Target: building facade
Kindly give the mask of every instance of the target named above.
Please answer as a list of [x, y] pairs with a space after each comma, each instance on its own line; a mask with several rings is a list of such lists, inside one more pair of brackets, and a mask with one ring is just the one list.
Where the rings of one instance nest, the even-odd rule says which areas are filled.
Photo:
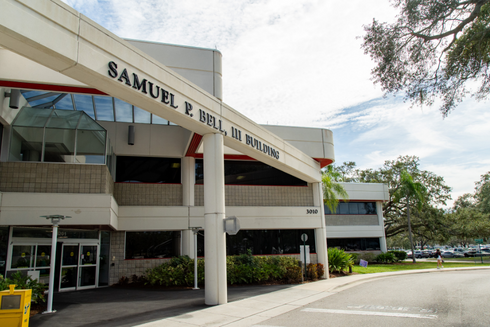
[[[338, 225], [343, 217], [325, 217], [320, 169], [334, 161], [332, 132], [325, 129], [258, 125], [223, 102], [222, 85], [221, 54], [215, 50], [120, 39], [60, 1], [52, 0], [44, 6], [6, 1], [3, 12], [9, 19], [0, 19], [0, 124], [0, 273], [27, 272], [47, 283], [49, 274], [55, 275], [55, 288], [59, 291], [86, 289], [114, 284], [122, 277], [139, 275], [175, 255], [195, 256], [193, 230], [200, 230], [197, 247], [198, 255], [206, 258], [206, 304], [226, 304], [226, 254], [238, 254], [250, 249], [255, 254], [299, 256], [300, 234], [308, 233], [312, 261], [326, 264], [326, 227], [331, 228], [335, 238], [378, 238], [381, 250], [386, 248], [379, 201], [386, 200], [384, 195], [360, 194], [359, 200], [375, 203], [378, 227], [370, 212], [358, 220], [350, 217], [347, 224]], [[51, 257], [51, 224], [43, 217], [55, 214], [69, 216], [59, 226], [56, 259]], [[223, 220], [231, 216], [238, 217], [241, 228], [239, 234], [225, 236]], [[11, 19], [25, 20], [26, 15], [34, 18], [20, 26]], [[50, 30], [52, 34], [38, 35], [35, 30]], [[49, 269], [53, 258], [56, 263], [55, 272]]]

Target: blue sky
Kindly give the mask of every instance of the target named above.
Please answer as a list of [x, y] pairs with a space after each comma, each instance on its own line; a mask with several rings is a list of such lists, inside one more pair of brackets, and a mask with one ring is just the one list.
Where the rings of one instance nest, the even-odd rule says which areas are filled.
[[415, 155], [420, 157], [421, 167], [444, 177], [447, 184], [453, 188], [453, 199], [465, 193], [474, 191], [474, 184], [490, 167], [490, 112], [488, 102], [478, 102], [470, 98], [462, 103], [444, 120], [436, 107], [412, 108], [399, 97], [384, 97], [380, 87], [372, 84], [370, 72], [374, 65], [360, 47], [364, 24], [369, 24], [375, 16], [380, 21], [393, 21], [396, 13], [387, 0], [352, 0], [347, 4], [341, 1], [307, 0], [122, 0], [62, 0], [120, 37], [217, 49], [223, 54], [224, 102], [261, 124], [328, 128], [334, 132], [336, 162], [353, 161], [361, 168], [378, 168], [387, 160], [392, 160], [401, 155]]

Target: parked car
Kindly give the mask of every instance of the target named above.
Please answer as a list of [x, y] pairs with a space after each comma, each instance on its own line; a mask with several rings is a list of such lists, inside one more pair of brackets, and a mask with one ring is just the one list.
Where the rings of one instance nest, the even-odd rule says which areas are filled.
[[452, 258], [454, 257], [454, 253], [450, 251], [442, 251], [441, 254], [442, 257], [445, 258]]
[[429, 250], [425, 250], [421, 251], [421, 257], [424, 258], [430, 258], [431, 256], [431, 254]]

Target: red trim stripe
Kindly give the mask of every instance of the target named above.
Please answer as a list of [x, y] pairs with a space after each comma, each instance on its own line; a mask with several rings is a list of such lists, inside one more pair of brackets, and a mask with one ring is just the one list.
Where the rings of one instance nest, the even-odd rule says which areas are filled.
[[27, 89], [38, 90], [53, 91], [63, 93], [78, 93], [83, 94], [104, 95], [108, 95], [108, 94], [93, 88], [74, 87], [70, 86], [56, 85], [52, 85], [35, 83], [31, 83], [8, 81], [4, 81], [0, 80], [0, 86], [3, 87], [19, 89]]

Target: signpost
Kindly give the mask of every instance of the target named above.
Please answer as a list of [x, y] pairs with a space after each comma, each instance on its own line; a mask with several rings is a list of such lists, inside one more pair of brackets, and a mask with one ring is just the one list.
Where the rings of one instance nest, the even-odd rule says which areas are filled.
[[307, 278], [306, 259], [306, 248], [305, 243], [308, 239], [308, 235], [305, 233], [304, 232], [301, 236], [301, 240], [303, 241], [304, 264], [304, 271], [305, 281]]
[[479, 246], [479, 250], [481, 259], [481, 263], [483, 263], [481, 248], [481, 244], [483, 244], [483, 239], [475, 239], [475, 241]]

